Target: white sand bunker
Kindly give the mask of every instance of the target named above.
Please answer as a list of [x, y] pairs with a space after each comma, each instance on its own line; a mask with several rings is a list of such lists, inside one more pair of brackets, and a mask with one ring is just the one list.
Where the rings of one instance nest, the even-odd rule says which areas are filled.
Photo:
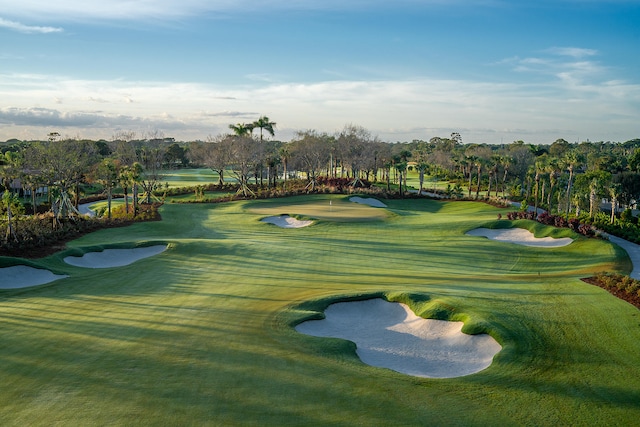
[[101, 252], [89, 252], [80, 257], [72, 256], [65, 257], [64, 261], [73, 266], [89, 268], [107, 268], [125, 266], [144, 258], [150, 257], [158, 254], [167, 249], [167, 245], [157, 245], [155, 246], [144, 247], [129, 249], [107, 249]]
[[19, 265], [5, 268], [0, 268], [0, 289], [15, 289], [35, 286], [52, 282], [56, 280], [68, 277], [67, 275], [57, 275], [48, 270], [35, 268], [23, 265]]
[[270, 223], [282, 228], [300, 228], [305, 227], [310, 225], [314, 222], [310, 220], [299, 220], [295, 218], [291, 217], [287, 215], [282, 215], [278, 216], [274, 216], [265, 218], [260, 221]]
[[551, 237], [537, 238], [528, 230], [519, 228], [503, 229], [496, 229], [478, 228], [465, 233], [468, 235], [473, 236], [486, 237], [493, 240], [527, 246], [542, 247], [560, 247], [569, 245], [574, 241], [570, 238], [553, 238]]
[[383, 208], [388, 206], [387, 205], [380, 201], [376, 199], [372, 198], [364, 198], [356, 196], [349, 198], [349, 201], [356, 203], [365, 204], [374, 207], [379, 207]]
[[336, 303], [329, 306], [325, 311], [326, 319], [306, 321], [296, 327], [297, 331], [308, 335], [341, 338], [352, 341], [356, 344], [358, 355], [363, 362], [369, 365], [386, 368], [412, 376], [434, 378], [449, 378], [467, 375], [478, 372], [490, 366], [495, 355], [501, 350], [501, 346], [488, 334], [468, 335], [461, 332], [463, 323], [421, 318], [415, 315], [405, 304], [388, 302], [381, 299], [372, 299], [363, 301]]

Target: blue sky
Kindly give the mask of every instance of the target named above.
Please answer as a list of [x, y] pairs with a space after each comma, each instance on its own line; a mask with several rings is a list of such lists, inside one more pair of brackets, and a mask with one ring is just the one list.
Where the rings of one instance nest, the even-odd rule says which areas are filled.
[[297, 131], [311, 129], [332, 134], [350, 123], [362, 126], [383, 140], [395, 142], [461, 133], [465, 142], [496, 143], [522, 140], [533, 143], [550, 143], [561, 137], [569, 141], [627, 141], [640, 135], [640, 0], [549, 0], [529, 1], [483, 0], [350, 0], [314, 2], [299, 0], [100, 0], [0, 0], [0, 138], [43, 139], [52, 130], [71, 137], [111, 139], [118, 131], [135, 131], [138, 135], [161, 134], [181, 140], [202, 140], [228, 131], [228, 124], [254, 121], [262, 114], [276, 122], [276, 138], [289, 141]]

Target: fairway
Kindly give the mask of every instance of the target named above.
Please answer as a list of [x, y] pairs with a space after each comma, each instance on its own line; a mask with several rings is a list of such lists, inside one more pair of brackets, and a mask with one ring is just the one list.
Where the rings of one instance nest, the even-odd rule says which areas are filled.
[[[367, 425], [633, 425], [640, 419], [640, 312], [632, 306], [579, 279], [601, 271], [629, 272], [629, 259], [621, 249], [610, 243], [520, 220], [537, 236], [572, 237], [573, 243], [563, 247], [528, 247], [465, 234], [471, 229], [507, 224], [495, 218], [506, 211], [481, 203], [421, 200], [385, 200], [386, 209], [349, 202], [347, 196], [316, 195], [279, 199], [209, 204], [165, 204], [161, 209], [163, 220], [96, 232], [69, 243], [67, 250], [29, 264], [70, 276], [38, 287], [0, 291], [0, 420], [11, 426], [88, 425]], [[354, 344], [341, 339], [316, 337], [297, 332], [294, 327], [304, 321], [317, 318], [333, 302], [376, 297], [404, 303], [422, 317], [463, 321], [466, 334], [489, 333], [503, 347], [487, 370], [457, 378], [420, 378], [364, 364], [357, 358]], [[65, 257], [134, 246], [169, 245], [165, 251], [122, 267], [91, 269], [66, 264]], [[266, 216], [283, 214], [315, 220], [305, 228], [281, 228], [260, 221]], [[14, 259], [0, 258], [0, 267], [16, 264]]]

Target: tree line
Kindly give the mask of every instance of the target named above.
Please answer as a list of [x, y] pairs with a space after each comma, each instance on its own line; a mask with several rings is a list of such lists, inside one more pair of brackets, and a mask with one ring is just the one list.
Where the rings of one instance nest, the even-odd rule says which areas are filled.
[[[3, 216], [38, 212], [44, 206], [57, 218], [64, 218], [77, 208], [85, 185], [96, 185], [102, 189], [104, 197], [110, 202], [114, 189], [124, 193], [127, 213], [136, 214], [139, 202], [151, 203], [155, 192], [162, 186], [163, 170], [184, 167], [206, 167], [217, 173], [220, 186], [232, 177], [242, 195], [253, 195], [250, 183], [267, 188], [286, 187], [288, 179], [301, 176], [306, 179], [308, 189], [313, 192], [321, 177], [346, 178], [354, 188], [363, 180], [373, 182], [389, 191], [404, 195], [407, 191], [407, 176], [412, 172], [418, 174], [419, 192], [430, 191], [457, 198], [498, 198], [524, 201], [529, 205], [565, 215], [598, 214], [603, 198], [610, 202], [613, 222], [617, 206], [630, 207], [640, 198], [640, 139], [623, 142], [590, 142], [572, 143], [559, 139], [549, 144], [530, 144], [520, 141], [500, 145], [464, 143], [460, 134], [408, 142], [385, 142], [361, 126], [350, 124], [333, 134], [311, 130], [300, 131], [289, 141], [274, 140], [276, 123], [264, 116], [252, 123], [229, 124], [230, 133], [207, 137], [206, 141], [177, 142], [158, 133], [146, 138], [138, 138], [134, 132], [117, 132], [110, 141], [96, 141], [62, 137], [56, 133], [49, 134], [46, 140], [29, 142], [9, 141], [0, 146], [0, 163], [4, 193], [0, 210]], [[435, 186], [438, 181], [449, 182], [446, 189]], [[46, 202], [39, 197], [47, 189]], [[17, 189], [23, 194], [21, 199], [14, 194]], [[30, 196], [30, 202], [25, 202], [25, 195]]]

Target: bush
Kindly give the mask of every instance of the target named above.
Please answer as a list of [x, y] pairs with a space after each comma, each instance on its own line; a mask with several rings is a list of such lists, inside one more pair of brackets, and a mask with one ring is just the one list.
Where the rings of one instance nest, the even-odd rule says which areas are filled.
[[[112, 214], [122, 208], [123, 215], [116, 215], [110, 219], [81, 216], [73, 216], [59, 221], [54, 229], [54, 215], [50, 212], [33, 216], [18, 217], [15, 222], [15, 238], [4, 239], [0, 241], [0, 255], [34, 258], [48, 255], [59, 250], [61, 245], [82, 235], [100, 229], [124, 226], [139, 221], [160, 220], [160, 215], [158, 210], [159, 204], [147, 205], [141, 204], [138, 215], [134, 218], [132, 213], [128, 215], [124, 212], [124, 206], [114, 209]], [[6, 220], [0, 221], [0, 227], [6, 228]]]

